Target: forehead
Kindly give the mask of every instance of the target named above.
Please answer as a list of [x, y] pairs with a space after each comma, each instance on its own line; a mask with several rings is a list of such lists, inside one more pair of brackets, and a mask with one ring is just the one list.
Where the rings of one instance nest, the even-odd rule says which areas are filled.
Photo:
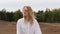
[[32, 11], [32, 8], [29, 6], [24, 6], [23, 8], [23, 12], [24, 10], [31, 11]]
[[24, 6], [23, 9], [30, 9], [32, 7], [26, 6]]

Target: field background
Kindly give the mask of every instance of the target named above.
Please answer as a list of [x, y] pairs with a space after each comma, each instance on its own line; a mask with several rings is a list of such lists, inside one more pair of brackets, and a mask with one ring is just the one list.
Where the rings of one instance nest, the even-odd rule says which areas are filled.
[[[40, 26], [43, 34], [60, 34], [60, 23], [40, 23]], [[0, 19], [0, 34], [16, 34], [16, 22], [14, 22], [2, 21]]]

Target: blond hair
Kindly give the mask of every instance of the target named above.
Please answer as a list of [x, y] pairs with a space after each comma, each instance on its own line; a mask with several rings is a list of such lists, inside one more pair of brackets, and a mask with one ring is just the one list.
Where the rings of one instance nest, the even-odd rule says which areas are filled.
[[[32, 26], [33, 25], [35, 16], [33, 11], [31, 7], [30, 6], [24, 6], [23, 9], [23, 11], [25, 7], [29, 10], [29, 18], [30, 16], [29, 21]], [[24, 22], [26, 19], [26, 18], [23, 13]], [[24, 11], [22, 12], [24, 13]]]

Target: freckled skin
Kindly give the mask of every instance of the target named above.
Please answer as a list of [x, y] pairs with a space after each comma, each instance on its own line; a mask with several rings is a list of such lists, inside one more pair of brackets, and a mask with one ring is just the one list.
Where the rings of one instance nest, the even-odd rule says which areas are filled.
[[29, 16], [29, 13], [28, 8], [25, 7], [24, 10], [24, 14], [25, 16]]
[[29, 10], [26, 6], [24, 9], [24, 16], [28, 17], [27, 18], [28, 20], [29, 16]]

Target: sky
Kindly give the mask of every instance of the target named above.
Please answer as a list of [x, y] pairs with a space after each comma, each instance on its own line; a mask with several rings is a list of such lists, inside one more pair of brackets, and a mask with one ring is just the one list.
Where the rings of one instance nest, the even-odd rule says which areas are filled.
[[0, 9], [1, 11], [4, 7], [7, 11], [12, 12], [10, 11], [15, 11], [19, 9], [21, 9], [22, 12], [23, 5], [24, 6], [31, 6], [33, 10], [37, 12], [39, 10], [45, 10], [47, 8], [51, 9], [60, 8], [60, 0], [0, 0]]

